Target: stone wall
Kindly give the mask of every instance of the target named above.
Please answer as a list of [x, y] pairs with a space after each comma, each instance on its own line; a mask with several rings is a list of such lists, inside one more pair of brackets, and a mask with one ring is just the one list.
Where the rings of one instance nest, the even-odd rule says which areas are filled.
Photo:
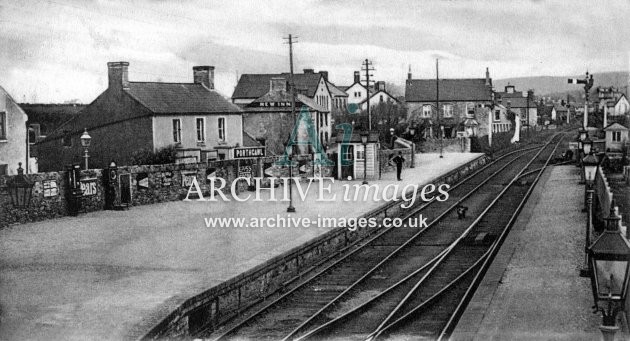
[[[211, 184], [208, 175], [226, 180], [225, 195], [229, 194], [231, 182], [240, 176], [261, 176], [265, 169], [275, 176], [288, 176], [288, 168], [273, 166], [278, 157], [267, 157], [259, 159], [227, 160], [204, 163], [126, 166], [118, 168], [117, 198], [116, 204], [123, 203], [122, 182], [127, 183], [130, 190], [130, 205], [135, 206], [169, 201], [182, 200], [188, 192], [192, 176], [196, 178], [204, 195], [209, 194]], [[13, 224], [54, 218], [69, 215], [67, 171], [27, 174], [26, 177], [33, 182], [32, 197], [28, 208], [17, 208], [13, 206], [6, 183], [14, 176], [0, 176], [0, 228]], [[97, 211], [105, 208], [105, 184], [102, 169], [91, 169], [86, 171], [81, 171], [80, 179], [85, 191], [81, 201], [81, 212]], [[313, 176], [314, 167], [308, 155], [303, 155], [293, 158], [296, 165], [293, 169], [293, 176], [304, 178]], [[333, 167], [322, 167], [322, 176], [331, 176]], [[247, 183], [241, 180], [236, 187], [238, 192], [247, 188]]]

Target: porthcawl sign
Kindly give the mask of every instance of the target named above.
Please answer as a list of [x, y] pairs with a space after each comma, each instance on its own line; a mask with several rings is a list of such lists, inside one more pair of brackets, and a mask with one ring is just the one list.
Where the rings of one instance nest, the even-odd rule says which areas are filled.
[[234, 151], [234, 157], [235, 159], [242, 158], [249, 158], [264, 157], [265, 155], [265, 147], [249, 147], [245, 148], [235, 148]]

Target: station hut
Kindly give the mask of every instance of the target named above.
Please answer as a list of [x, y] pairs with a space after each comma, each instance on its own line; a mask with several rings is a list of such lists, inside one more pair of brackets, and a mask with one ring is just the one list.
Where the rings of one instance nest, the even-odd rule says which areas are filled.
[[364, 173], [364, 164], [366, 170], [365, 175], [367, 179], [376, 179], [378, 175], [378, 150], [380, 150], [379, 135], [378, 131], [372, 131], [368, 133], [362, 133], [354, 131], [350, 137], [344, 138], [344, 133], [339, 133], [336, 140], [338, 147], [337, 174], [339, 179], [348, 179], [349, 176], [353, 179], [363, 179]]

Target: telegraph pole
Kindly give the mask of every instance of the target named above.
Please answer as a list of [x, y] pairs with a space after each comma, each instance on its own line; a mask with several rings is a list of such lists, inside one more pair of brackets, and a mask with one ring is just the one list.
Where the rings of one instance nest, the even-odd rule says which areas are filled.
[[372, 62], [370, 62], [367, 58], [363, 63], [363, 69], [361, 70], [365, 71], [366, 82], [367, 96], [367, 104], [368, 126], [368, 130], [371, 131], [372, 129], [372, 124], [370, 108], [370, 93], [369, 89], [370, 85], [370, 72], [375, 70], [372, 66]]
[[439, 105], [439, 74], [438, 59], [436, 59], [436, 108], [438, 123], [440, 138], [440, 153], [439, 157], [443, 159], [443, 128], [441, 124], [441, 119]]
[[[291, 100], [291, 116], [294, 122], [294, 127], [296, 123], [295, 106], [295, 90], [294, 81], [293, 58], [293, 44], [296, 42], [290, 33], [286, 39], [289, 46], [290, 72], [290, 77], [289, 81]], [[287, 147], [292, 149], [289, 153], [289, 191], [290, 203], [287, 209], [287, 212], [292, 213], [296, 211], [294, 206], [292, 204], [292, 172], [293, 164], [292, 160], [293, 152], [293, 146], [290, 141], [287, 140]], [[291, 136], [291, 132], [289, 138], [289, 140]], [[285, 148], [285, 154], [287, 151]]]

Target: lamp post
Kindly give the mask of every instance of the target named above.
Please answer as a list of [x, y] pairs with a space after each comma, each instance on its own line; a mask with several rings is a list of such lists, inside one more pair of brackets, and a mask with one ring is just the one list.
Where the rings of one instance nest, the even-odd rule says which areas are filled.
[[583, 211], [587, 212], [587, 215], [585, 231], [585, 260], [584, 267], [580, 271], [580, 277], [590, 277], [590, 270], [588, 266], [588, 249], [590, 245], [590, 238], [592, 225], [593, 209], [592, 210], [593, 202], [593, 196], [594, 192], [593, 187], [598, 165], [598, 158], [591, 154], [588, 154], [582, 161], [584, 173], [583, 175], [586, 183], [584, 198], [585, 202], [584, 203], [585, 207]]
[[394, 149], [395, 133], [395, 129], [393, 128], [391, 128], [389, 129], [390, 133], [391, 149]]
[[35, 183], [31, 181], [23, 174], [24, 170], [20, 161], [18, 164], [18, 174], [6, 182], [7, 189], [9, 193], [13, 206], [17, 208], [26, 208], [29, 206], [32, 194], [32, 189]]
[[362, 145], [363, 143], [363, 149], [364, 169], [363, 180], [362, 184], [368, 184], [367, 180], [366, 180], [367, 160], [367, 144], [369, 135], [369, 131], [365, 131], [360, 134]]
[[293, 154], [293, 150], [292, 146], [289, 145], [288, 140], [284, 142], [285, 151], [288, 155], [289, 163], [289, 196], [290, 202], [288, 208], [287, 206], [287, 211], [288, 213], [292, 213], [296, 212], [296, 210], [292, 203], [292, 171], [293, 163], [292, 158]]
[[442, 158], [443, 158], [443, 142], [444, 130], [444, 126], [440, 125], [440, 134], [441, 132], [440, 139], [440, 153], [439, 157]]
[[[602, 312], [602, 322], [600, 329], [605, 341], [612, 341], [619, 328], [616, 324], [616, 316], [624, 307], [627, 291], [630, 255], [630, 244], [618, 229], [619, 218], [616, 213], [613, 205], [611, 205], [610, 216], [607, 220], [606, 229], [600, 236], [589, 248], [589, 256], [592, 269], [591, 283], [595, 305], [594, 310]], [[599, 305], [604, 302], [604, 306]]]
[[411, 127], [410, 130], [411, 139], [410, 139], [412, 144], [411, 149], [411, 164], [410, 168], [415, 168], [415, 143], [413, 139], [414, 139], [415, 131], [415, 127]]
[[85, 168], [85, 170], [88, 170], [88, 160], [89, 158], [88, 149], [90, 145], [91, 141], [91, 137], [88, 133], [86, 128], [80, 138], [82, 146], [84, 147]]

